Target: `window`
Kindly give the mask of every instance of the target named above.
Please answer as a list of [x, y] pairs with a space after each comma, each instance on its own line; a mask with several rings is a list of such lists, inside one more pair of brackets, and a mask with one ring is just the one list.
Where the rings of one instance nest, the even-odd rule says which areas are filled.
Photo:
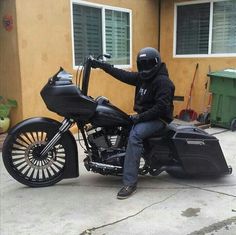
[[213, 15], [213, 19], [212, 38], [212, 53], [236, 53], [236, 1], [231, 0], [233, 1], [214, 2]]
[[92, 55], [96, 57], [104, 53], [108, 53], [112, 55], [112, 58], [108, 61], [113, 64], [127, 67], [131, 66], [131, 11], [127, 9], [116, 8], [107, 6], [89, 3], [85, 3], [84, 1], [72, 1], [72, 16], [73, 46], [74, 66], [79, 66], [87, 56]]
[[202, 56], [236, 56], [236, 1], [234, 0], [223, 1], [215, 0], [205, 1], [198, 2], [198, 1], [176, 4], [175, 19], [175, 31], [174, 50], [175, 56], [195, 56], [193, 55]]

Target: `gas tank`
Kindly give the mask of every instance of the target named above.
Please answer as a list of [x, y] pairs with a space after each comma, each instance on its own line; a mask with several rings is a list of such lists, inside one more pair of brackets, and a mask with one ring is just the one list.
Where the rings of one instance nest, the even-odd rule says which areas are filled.
[[93, 125], [98, 126], [108, 127], [111, 126], [127, 126], [131, 124], [131, 122], [129, 116], [124, 112], [110, 103], [108, 100], [103, 100], [102, 102], [98, 102], [98, 104], [96, 108], [95, 114], [92, 119], [91, 122]]

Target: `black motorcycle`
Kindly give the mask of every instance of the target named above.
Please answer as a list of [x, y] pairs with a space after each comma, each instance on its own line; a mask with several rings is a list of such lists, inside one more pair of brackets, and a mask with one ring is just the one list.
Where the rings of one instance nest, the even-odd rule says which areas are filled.
[[[87, 170], [104, 175], [122, 175], [125, 154], [129, 134], [132, 124], [128, 115], [110, 103], [107, 98], [100, 96], [95, 99], [87, 95], [91, 68], [91, 61], [95, 58], [89, 57], [83, 67], [82, 84], [81, 89], [76, 85], [72, 83], [72, 75], [61, 68], [47, 83], [41, 91], [41, 95], [48, 109], [65, 118], [61, 123], [52, 119], [41, 117], [27, 119], [18, 124], [10, 130], [5, 140], [2, 152], [4, 164], [11, 176], [21, 183], [33, 187], [50, 186], [65, 178], [73, 178], [79, 176], [77, 144], [69, 129], [73, 124], [77, 125], [84, 141], [86, 158], [84, 160], [84, 164]], [[232, 168], [228, 167], [217, 138], [194, 126], [180, 126], [171, 124], [165, 126], [161, 132], [145, 140], [143, 156], [142, 155], [139, 171], [141, 175], [149, 174], [156, 176], [165, 171], [172, 176], [177, 177], [210, 176], [219, 176], [232, 173]]]

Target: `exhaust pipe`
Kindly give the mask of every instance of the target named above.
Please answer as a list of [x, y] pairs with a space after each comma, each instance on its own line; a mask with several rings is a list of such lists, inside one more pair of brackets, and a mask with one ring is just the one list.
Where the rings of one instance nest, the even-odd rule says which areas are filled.
[[101, 163], [89, 161], [84, 161], [84, 164], [87, 170], [90, 171], [91, 169], [94, 170], [102, 170], [103, 172], [108, 171], [113, 171], [119, 173], [121, 173], [123, 168], [120, 166], [116, 166], [108, 164]]
[[122, 169], [122, 167], [120, 166], [115, 166], [107, 164], [99, 163], [95, 162], [91, 162], [88, 164], [92, 167], [91, 168], [93, 167], [102, 169], [113, 170]]

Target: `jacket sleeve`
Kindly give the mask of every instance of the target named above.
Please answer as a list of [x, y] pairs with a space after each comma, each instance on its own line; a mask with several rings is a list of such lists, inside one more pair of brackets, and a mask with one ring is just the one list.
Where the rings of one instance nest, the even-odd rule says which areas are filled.
[[103, 68], [102, 69], [106, 72], [120, 81], [130, 85], [136, 86], [138, 81], [139, 76], [138, 72], [131, 72], [116, 68], [111, 65], [109, 65]]
[[157, 119], [162, 117], [165, 118], [170, 111], [170, 110], [172, 106], [173, 93], [173, 89], [169, 79], [161, 79], [163, 80], [159, 81], [160, 83], [157, 88], [154, 99], [155, 103], [152, 108], [140, 114], [139, 113], [139, 118], [138, 122], [143, 122]]

